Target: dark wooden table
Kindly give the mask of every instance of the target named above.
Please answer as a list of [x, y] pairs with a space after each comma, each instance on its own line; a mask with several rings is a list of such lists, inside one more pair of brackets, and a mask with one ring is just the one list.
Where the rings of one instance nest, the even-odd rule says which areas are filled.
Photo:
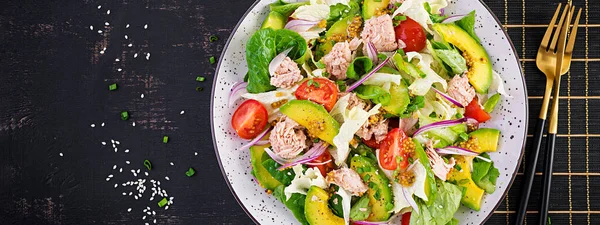
[[[210, 92], [215, 65], [208, 63], [211, 56], [218, 57], [231, 31], [253, 1], [246, 0], [208, 1], [126, 0], [116, 1], [78, 0], [46, 1], [24, 0], [4, 0], [0, 9], [0, 224], [151, 224], [155, 218], [158, 224], [249, 224], [253, 223], [234, 200], [221, 174], [212, 145], [209, 114]], [[561, 107], [561, 120], [570, 122], [561, 124], [560, 134], [571, 134], [571, 125], [580, 139], [559, 138], [555, 172], [560, 172], [553, 186], [552, 221], [556, 224], [588, 224], [599, 218], [591, 198], [599, 196], [593, 189], [598, 178], [585, 172], [590, 163], [589, 146], [598, 141], [583, 127], [588, 125], [587, 108], [583, 111], [587, 98], [588, 71], [597, 72], [597, 64], [588, 63], [588, 51], [579, 50], [574, 57], [581, 60], [573, 65], [573, 81], [564, 82], [565, 96], [573, 87], [573, 105]], [[531, 60], [544, 30], [535, 25], [547, 23], [558, 1], [522, 0], [489, 1], [488, 4], [506, 26], [523, 59], [528, 80], [532, 117], [538, 112], [543, 78]], [[516, 208], [520, 186], [518, 177], [509, 196], [487, 224], [509, 224]], [[150, 201], [150, 180], [158, 181], [175, 200], [168, 210], [157, 207], [158, 197]], [[590, 45], [589, 58], [599, 57], [597, 36], [599, 28], [589, 27]], [[138, 201], [128, 193], [138, 194], [134, 186], [121, 184], [145, 178], [148, 189]], [[590, 24], [598, 20], [598, 7], [590, 4]], [[588, 30], [580, 30], [579, 47], [589, 47], [583, 40]], [[184, 174], [191, 166], [198, 172], [191, 178]], [[142, 165], [146, 158], [153, 163], [151, 172]], [[121, 111], [129, 111], [130, 118], [124, 122], [120, 116]], [[587, 119], [571, 121], [570, 107], [574, 108], [574, 117]], [[143, 210], [148, 206], [157, 214], [148, 216]], [[118, 85], [117, 91], [109, 91], [108, 86], [114, 82]], [[212, 44], [208, 38], [216, 34], [220, 39]], [[574, 1], [579, 7], [587, 6], [587, 1]], [[533, 199], [529, 210], [536, 210], [537, 200]], [[205, 82], [195, 82], [197, 76], [207, 77]], [[534, 211], [528, 218], [534, 224], [536, 216]], [[165, 134], [170, 138], [167, 144], [162, 141]], [[118, 141], [116, 153], [111, 140]], [[599, 95], [598, 91], [590, 90], [590, 95]], [[590, 114], [590, 120], [599, 118]], [[574, 153], [571, 164], [571, 147]]]

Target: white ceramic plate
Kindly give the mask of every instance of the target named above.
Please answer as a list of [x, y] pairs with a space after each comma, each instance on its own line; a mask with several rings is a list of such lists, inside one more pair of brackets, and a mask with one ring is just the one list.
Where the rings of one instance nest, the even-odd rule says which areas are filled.
[[[299, 224], [290, 211], [280, 202], [270, 195], [254, 181], [251, 171], [249, 152], [236, 150], [246, 142], [236, 135], [230, 124], [231, 117], [236, 107], [230, 109], [227, 105], [230, 88], [235, 83], [242, 80], [247, 70], [245, 56], [245, 44], [252, 34], [259, 29], [262, 22], [268, 13], [268, 5], [276, 0], [258, 0], [244, 15], [232, 33], [220, 58], [216, 76], [213, 83], [211, 109], [213, 144], [224, 176], [234, 196], [245, 211], [256, 223], [265, 224]], [[498, 20], [484, 3], [476, 0], [451, 1], [445, 12], [449, 14], [465, 14], [473, 10], [477, 13], [476, 31], [488, 53], [493, 64], [493, 69], [500, 74], [505, 81], [505, 87], [513, 98], [509, 99], [504, 98], [498, 106], [492, 116], [493, 120], [485, 124], [486, 127], [492, 127], [500, 129], [502, 134], [500, 142], [499, 150], [491, 155], [501, 174], [497, 181], [497, 189], [492, 195], [486, 195], [480, 211], [476, 212], [464, 207], [459, 210], [455, 216], [463, 224], [482, 224], [491, 216], [506, 194], [514, 179], [521, 160], [524, 146], [528, 121], [528, 109], [526, 88], [517, 54], [507, 35]]]

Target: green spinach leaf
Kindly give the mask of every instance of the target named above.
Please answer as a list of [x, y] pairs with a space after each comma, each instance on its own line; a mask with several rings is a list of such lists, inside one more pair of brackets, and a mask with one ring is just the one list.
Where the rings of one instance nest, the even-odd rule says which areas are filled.
[[440, 23], [445, 19], [448, 17], [444, 15], [434, 14], [436, 13], [431, 13], [431, 8], [429, 2], [425, 2], [424, 5], [425, 10], [429, 13], [430, 19], [431, 19], [433, 23]]
[[479, 43], [481, 42], [478, 36], [476, 35], [475, 30], [475, 10], [472, 11], [460, 20], [455, 22], [456, 24], [464, 30]]
[[466, 61], [456, 49], [452, 50], [448, 50], [436, 49], [435, 51], [438, 57], [447, 65], [451, 68], [451, 72], [454, 74], [462, 74], [467, 71], [468, 67], [467, 69]]
[[[486, 192], [491, 194], [495, 191], [496, 183], [497, 178], [500, 174], [498, 169], [494, 167], [493, 162], [487, 162], [476, 157], [473, 161], [473, 169], [472, 178], [476, 185], [485, 190]], [[489, 155], [485, 153], [480, 155], [481, 156], [489, 159]]]
[[264, 161], [263, 160], [262, 164], [264, 168], [268, 171], [271, 176], [283, 184], [287, 186], [290, 185], [295, 176], [295, 172], [291, 169], [279, 170], [278, 169], [281, 165], [273, 160], [274, 159], [268, 159]]
[[293, 49], [288, 53], [288, 57], [289, 57], [293, 60], [297, 60], [304, 56], [307, 50], [307, 46], [306, 41], [302, 36], [295, 32], [290, 30], [285, 29], [275, 30], [274, 37], [276, 45], [276, 49], [277, 53], [281, 53], [289, 48]]
[[274, 3], [269, 6], [270, 7], [270, 11], [274, 11], [279, 13], [285, 16], [285, 17], [289, 17], [297, 8], [303, 5], [306, 5], [310, 3], [309, 1], [298, 2], [294, 3], [286, 3], [282, 1], [277, 1], [279, 2]]
[[348, 78], [356, 80], [359, 80], [361, 76], [365, 75], [368, 72], [373, 68], [373, 62], [366, 56], [361, 56], [363, 57], [358, 57], [353, 60], [350, 64], [347, 70], [346, 74]]
[[279, 185], [273, 192], [273, 196], [275, 197], [285, 204], [302, 225], [309, 225], [308, 221], [306, 219], [304, 211], [304, 207], [305, 203], [306, 195], [295, 193], [286, 201], [285, 198], [284, 190], [285, 186], [283, 185]]
[[327, 20], [327, 27], [330, 28], [333, 24], [334, 23], [348, 16], [351, 16], [360, 14], [360, 6], [358, 2], [354, 0], [348, 2], [348, 5], [342, 4], [343, 3], [338, 3], [334, 5], [330, 5], [330, 12], [329, 17]]
[[385, 106], [389, 105], [389, 104], [391, 100], [391, 95], [389, 92], [382, 88], [378, 86], [370, 85], [361, 85], [354, 90], [356, 91], [354, 91], [359, 98], [367, 100], [371, 100], [373, 103], [378, 104]]

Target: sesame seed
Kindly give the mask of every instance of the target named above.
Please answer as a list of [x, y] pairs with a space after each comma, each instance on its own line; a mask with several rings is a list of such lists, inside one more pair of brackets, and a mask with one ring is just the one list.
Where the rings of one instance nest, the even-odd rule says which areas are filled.
[[147, 29], [148, 28], [148, 24], [145, 24], [144, 27], [144, 29]]
[[137, 58], [138, 54], [139, 53], [135, 53], [134, 56], [134, 58]]
[[115, 153], [118, 152], [118, 148], [114, 148], [114, 151]]
[[128, 35], [124, 35], [124, 38], [127, 39], [128, 39]]
[[[146, 216], [144, 216], [143, 215], [142, 220], [145, 220], [146, 218]], [[146, 222], [146, 224], [147, 224], [147, 223]]]
[[136, 172], [136, 173], [140, 173], [140, 169], [139, 168]]
[[130, 196], [134, 193], [131, 192], [130, 191], [128, 195]]
[[[157, 222], [156, 221], [158, 220], [154, 219], [153, 222], [154, 223], [156, 224]], [[154, 212], [153, 213], [154, 215]]]
[[118, 186], [118, 184], [116, 184], [115, 183], [114, 188], [117, 188]]
[[109, 22], [105, 22], [105, 26], [109, 26], [110, 25]]
[[169, 205], [165, 206], [165, 210], [166, 210], [170, 207], [168, 206]]
[[125, 196], [128, 194], [124, 192], [123, 191], [122, 195]]
[[153, 214], [149, 211], [145, 213], [149, 214], [147, 215], [151, 215]]
[[90, 27], [90, 31], [91, 29], [93, 32], [94, 29], [92, 25], [90, 25], [89, 29]]
[[132, 212], [130, 211], [133, 209], [129, 208], [127, 210], [128, 212]]
[[168, 176], [165, 177], [166, 180], [170, 180]]
[[120, 142], [119, 141], [115, 141], [115, 144], [120, 145]]
[[114, 171], [117, 167], [117, 165], [114, 165], [113, 168]]
[[107, 10], [106, 14], [109, 15], [111, 11], [109, 10]]
[[127, 149], [126, 148], [125, 153], [129, 153], [129, 149]]
[[150, 56], [150, 53], [147, 53], [146, 58], [146, 60], [149, 60]]
[[115, 61], [118, 62], [121, 60], [117, 58], [116, 57]]
[[114, 176], [111, 174], [107, 176], [110, 178], [112, 178]]
[[154, 197], [150, 197], [149, 201], [153, 201], [154, 199]]
[[[152, 211], [152, 214], [153, 216], [157, 214], [156, 213], [155, 211]], [[155, 221], [156, 221], [156, 220], [155, 219]]]
[[199, 154], [196, 152], [193, 154], [197, 156]]
[[126, 161], [125, 160], [126, 164], [130, 164], [130, 161]]
[[58, 156], [63, 157], [63, 153], [62, 152], [58, 154], [60, 155]]
[[129, 28], [130, 24], [126, 24], [126, 27], [124, 28]]
[[90, 127], [94, 128], [95, 126], [95, 124], [91, 124]]
[[171, 164], [169, 165], [174, 166], [174, 163], [172, 162], [169, 163]]
[[119, 172], [122, 173], [123, 169], [121, 168], [119, 168]]
[[138, 196], [136, 195], [133, 197], [137, 200], [138, 200]]
[[105, 53], [103, 49], [101, 52], [100, 50], [100, 54], [104, 54]]
[[129, 45], [128, 43], [128, 47], [132, 47], [132, 46], [131, 42]]
[[182, 115], [186, 112], [182, 110], [180, 113], [180, 115]]
[[101, 142], [102, 145], [106, 145], [106, 142], [102, 141], [104, 142]]
[[98, 5], [97, 9], [101, 9], [102, 6], [100, 5]]
[[102, 30], [98, 30], [97, 33], [101, 34], [103, 31]]
[[135, 128], [136, 124], [135, 122], [134, 122], [132, 122], [132, 126], [134, 126]]
[[143, 99], [144, 98], [144, 94], [143, 93], [139, 96]]
[[104, 127], [105, 123], [104, 122], [100, 125], [103, 127]]
[[145, 176], [149, 176], [149, 173], [147, 172], [145, 172]]
[[118, 68], [117, 71], [119, 71], [119, 72], [123, 70], [120, 68]]

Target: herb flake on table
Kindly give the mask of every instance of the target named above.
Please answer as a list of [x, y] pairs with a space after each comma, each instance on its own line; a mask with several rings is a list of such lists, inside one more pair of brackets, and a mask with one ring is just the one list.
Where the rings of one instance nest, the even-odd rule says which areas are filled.
[[195, 175], [196, 172], [195, 171], [191, 166], [186, 173], [185, 172], [186, 176], [190, 177], [194, 175]]

